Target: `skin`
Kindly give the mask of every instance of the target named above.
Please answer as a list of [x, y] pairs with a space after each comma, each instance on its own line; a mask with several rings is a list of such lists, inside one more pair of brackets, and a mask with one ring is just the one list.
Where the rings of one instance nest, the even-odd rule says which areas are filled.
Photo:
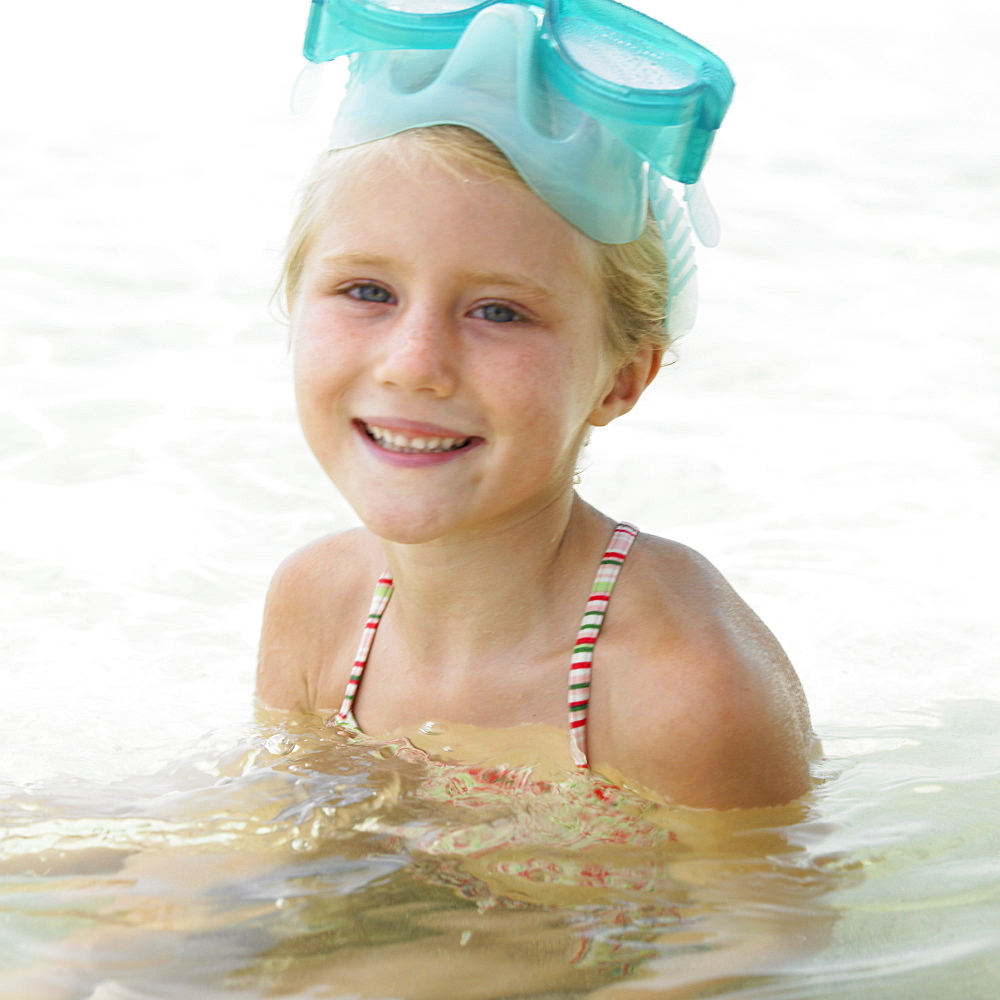
[[[317, 226], [291, 312], [296, 394], [304, 435], [324, 470], [356, 510], [366, 528], [320, 539], [292, 555], [277, 571], [266, 603], [257, 690], [264, 705], [329, 716], [341, 703], [375, 580], [388, 567], [397, 587], [381, 623], [354, 709], [362, 731], [379, 738], [406, 735], [420, 746], [419, 726], [429, 720], [495, 729], [531, 724], [565, 730], [568, 657], [595, 570], [614, 523], [576, 497], [571, 481], [581, 442], [590, 428], [606, 424], [630, 410], [659, 369], [659, 352], [646, 348], [621, 365], [605, 347], [595, 246], [524, 187], [444, 168], [411, 156], [405, 167], [374, 154], [348, 160]], [[771, 634], [704, 558], [677, 543], [641, 533], [621, 573], [595, 653], [588, 731], [590, 766], [680, 804], [719, 809], [778, 805], [809, 790], [810, 724], [795, 672]], [[371, 427], [412, 438], [467, 441], [447, 454], [402, 455], [371, 440]]]

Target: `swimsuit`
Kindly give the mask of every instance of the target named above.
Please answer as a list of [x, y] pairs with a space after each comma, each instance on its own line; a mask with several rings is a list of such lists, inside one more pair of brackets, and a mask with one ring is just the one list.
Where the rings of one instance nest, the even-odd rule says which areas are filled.
[[[568, 706], [571, 752], [576, 766], [586, 769], [588, 765], [586, 749], [586, 733], [593, 652], [616, 580], [630, 548], [639, 530], [628, 523], [620, 523], [615, 529], [598, 568], [574, 647], [569, 671]], [[353, 714], [353, 705], [380, 621], [393, 592], [393, 580], [385, 573], [377, 583], [360, 644], [341, 707], [331, 722], [346, 724], [360, 731]]]
[[[583, 899], [592, 913], [608, 913], [605, 924], [628, 925], [640, 907], [643, 919], [671, 929], [681, 926], [684, 896], [663, 865], [663, 852], [679, 842], [676, 833], [663, 821], [663, 807], [588, 770], [586, 732], [593, 652], [616, 580], [639, 529], [624, 523], [617, 525], [599, 565], [573, 649], [569, 671], [568, 704], [570, 747], [577, 769], [557, 781], [536, 779], [530, 766], [468, 766], [433, 760], [403, 738], [374, 743], [372, 754], [415, 760], [428, 767], [420, 777], [420, 801], [447, 803], [447, 811], [405, 811], [399, 816], [381, 804], [353, 827], [397, 838], [423, 879], [436, 886], [446, 886], [481, 909], [550, 906], [565, 908], [568, 899]], [[579, 933], [579, 951], [567, 963], [574, 967], [591, 967], [614, 979], [624, 978], [645, 955], [638, 942], [584, 929]], [[381, 618], [393, 593], [393, 580], [386, 574], [379, 578], [342, 705], [327, 724], [348, 728], [352, 739], [370, 740], [362, 734], [353, 713], [353, 705]]]

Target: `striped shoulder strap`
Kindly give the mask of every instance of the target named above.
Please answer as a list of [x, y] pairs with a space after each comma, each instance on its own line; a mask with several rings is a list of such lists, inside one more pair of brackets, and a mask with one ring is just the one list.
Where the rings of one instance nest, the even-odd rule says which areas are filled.
[[610, 598], [622, 566], [633, 542], [638, 534], [638, 529], [631, 524], [620, 523], [615, 530], [598, 569], [574, 647], [569, 676], [568, 702], [571, 750], [575, 765], [584, 768], [588, 766], [586, 747], [586, 732], [592, 664], [595, 645], [602, 626]]
[[353, 722], [353, 703], [367, 662], [377, 629], [385, 609], [393, 592], [393, 582], [389, 574], [383, 574], [377, 583], [343, 701], [335, 717], [338, 722]]

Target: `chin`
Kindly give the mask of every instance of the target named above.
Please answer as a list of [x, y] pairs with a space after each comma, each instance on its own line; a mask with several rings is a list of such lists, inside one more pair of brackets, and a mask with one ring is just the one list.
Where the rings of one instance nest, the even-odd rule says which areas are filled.
[[435, 541], [448, 532], [449, 524], [436, 513], [423, 516], [411, 513], [404, 516], [402, 511], [397, 510], [382, 514], [369, 511], [356, 511], [367, 529], [374, 535], [385, 542], [411, 545]]
[[400, 545], [415, 545], [429, 543], [434, 541], [441, 537], [441, 533], [428, 530], [405, 529], [401, 530], [386, 529], [381, 530], [376, 526], [368, 526], [368, 530], [380, 540], [384, 542]]

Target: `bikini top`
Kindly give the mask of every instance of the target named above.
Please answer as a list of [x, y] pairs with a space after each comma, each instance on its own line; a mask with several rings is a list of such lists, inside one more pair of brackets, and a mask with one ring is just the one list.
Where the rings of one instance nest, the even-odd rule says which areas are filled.
[[[571, 753], [576, 766], [587, 769], [586, 737], [591, 671], [594, 649], [617, 578], [639, 529], [627, 523], [619, 523], [614, 531], [598, 568], [574, 646], [569, 671], [568, 694], [568, 710]], [[332, 721], [360, 730], [353, 714], [353, 705], [380, 621], [393, 592], [393, 580], [385, 573], [378, 581], [342, 704]]]

